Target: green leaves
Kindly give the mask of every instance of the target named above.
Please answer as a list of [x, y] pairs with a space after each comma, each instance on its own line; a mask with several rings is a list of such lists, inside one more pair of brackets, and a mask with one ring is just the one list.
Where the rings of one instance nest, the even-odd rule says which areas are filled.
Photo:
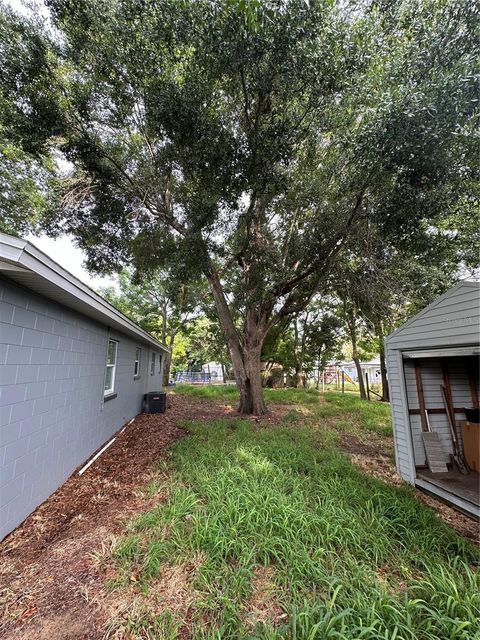
[[[28, 199], [38, 210], [40, 224], [51, 233], [71, 233], [87, 254], [89, 267], [98, 271], [118, 269], [127, 262], [146, 274], [169, 265], [184, 283], [200, 273], [217, 279], [217, 301], [225, 297], [229, 304], [222, 317], [240, 368], [243, 341], [262, 342], [267, 332], [293, 314], [301, 313], [317, 291], [327, 291], [346, 260], [370, 273], [392, 262], [447, 264], [447, 280], [466, 265], [473, 268], [477, 262], [470, 238], [479, 198], [477, 73], [480, 59], [478, 5], [460, 0], [402, 0], [398, 2], [336, 3], [325, 0], [233, 0], [93, 1], [50, 0], [52, 29], [2, 9], [0, 123], [5, 140], [42, 167], [55, 154], [53, 187], [45, 181], [49, 196]], [[6, 224], [24, 230], [17, 217], [10, 214]], [[12, 192], [24, 193], [13, 177], [7, 177]], [[10, 211], [23, 198], [10, 196]]]

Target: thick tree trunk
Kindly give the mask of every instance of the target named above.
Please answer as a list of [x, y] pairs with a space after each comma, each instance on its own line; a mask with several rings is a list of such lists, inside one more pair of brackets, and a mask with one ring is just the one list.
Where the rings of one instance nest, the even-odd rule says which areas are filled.
[[240, 395], [239, 412], [243, 414], [264, 415], [267, 411], [263, 396], [263, 391], [261, 381], [261, 351], [266, 332], [266, 322], [264, 318], [259, 318], [254, 310], [248, 310], [242, 346], [228, 306], [219, 277], [213, 268], [207, 272], [207, 276], [221, 326], [228, 346], [238, 390]]
[[267, 411], [263, 396], [263, 390], [261, 380], [260, 352], [256, 349], [247, 349], [244, 354], [244, 367], [245, 375], [241, 375], [241, 384], [239, 388], [240, 398], [239, 412], [244, 414], [264, 415]]
[[382, 401], [389, 402], [389, 387], [387, 375], [387, 371], [385, 355], [384, 336], [382, 324], [383, 323], [379, 322], [375, 324], [375, 328], [377, 336], [379, 343], [380, 365], [381, 376], [382, 390]]
[[240, 394], [240, 404], [239, 411], [242, 413], [261, 415], [265, 414], [267, 410], [264, 400], [261, 376], [261, 352], [266, 333], [266, 322], [264, 318], [260, 317], [256, 309], [252, 308], [247, 310], [243, 339], [244, 380], [242, 382], [242, 388]]
[[301, 364], [295, 367], [294, 386], [297, 388], [303, 388], [304, 386], [304, 376]]

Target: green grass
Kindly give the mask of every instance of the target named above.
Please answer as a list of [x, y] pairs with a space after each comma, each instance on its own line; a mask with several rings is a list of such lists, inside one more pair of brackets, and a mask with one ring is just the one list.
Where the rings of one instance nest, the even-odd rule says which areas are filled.
[[[356, 428], [372, 432], [376, 410], [381, 420], [385, 418], [385, 408], [374, 409], [340, 394], [328, 394], [324, 403], [317, 399], [312, 413], [305, 423], [292, 411], [279, 427], [259, 427], [248, 421], [187, 422], [188, 437], [174, 444], [170, 461], [158, 468], [162, 490], [168, 485], [169, 499], [133, 521], [112, 552], [117, 575], [109, 587], [126, 590], [134, 574], [136, 587], [148, 601], [166, 566], [189, 564], [195, 567], [191, 586], [195, 606], [187, 624], [194, 639], [322, 640], [329, 639], [435, 640], [480, 638], [478, 620], [480, 613], [480, 584], [473, 566], [480, 558], [475, 548], [440, 521], [435, 513], [418, 502], [408, 487], [393, 487], [361, 473], [337, 447], [338, 430], [322, 428], [322, 409], [335, 410], [343, 421], [353, 412], [357, 420]], [[183, 622], [181, 614], [136, 611], [122, 623], [132, 638], [177, 639]], [[269, 566], [275, 607], [285, 613], [275, 625], [266, 621], [252, 628], [250, 606], [257, 570]]]
[[237, 402], [238, 398], [238, 392], [235, 385], [196, 385], [180, 383], [171, 389], [173, 393], [180, 395], [186, 395], [194, 398], [216, 400], [220, 401]]
[[361, 401], [358, 396], [346, 393], [344, 394], [337, 392], [326, 392], [324, 395], [325, 404], [319, 410], [320, 415], [325, 416], [329, 414], [339, 420], [348, 420], [351, 426], [351, 430], [360, 434], [367, 432], [373, 432], [387, 436], [392, 434], [390, 407], [388, 403], [373, 401]]
[[[235, 385], [201, 385], [179, 384], [173, 388], [173, 393], [201, 399], [209, 399], [234, 403], [238, 402], [238, 392]], [[314, 404], [319, 402], [319, 393], [314, 389], [297, 389], [291, 388], [285, 389], [282, 388], [278, 389], [265, 389], [264, 393], [267, 403], [271, 402], [283, 404]]]
[[[267, 404], [272, 403], [306, 407], [311, 411], [316, 419], [330, 417], [335, 418], [337, 429], [353, 432], [359, 435], [369, 431], [378, 433], [382, 435], [392, 435], [389, 403], [374, 401], [368, 402], [360, 400], [357, 393], [343, 393], [332, 390], [322, 393], [314, 389], [279, 388], [281, 389], [265, 389], [264, 393]], [[235, 385], [196, 385], [180, 384], [174, 388], [174, 393], [200, 399], [212, 400], [226, 402], [235, 405], [238, 400], [238, 393]]]

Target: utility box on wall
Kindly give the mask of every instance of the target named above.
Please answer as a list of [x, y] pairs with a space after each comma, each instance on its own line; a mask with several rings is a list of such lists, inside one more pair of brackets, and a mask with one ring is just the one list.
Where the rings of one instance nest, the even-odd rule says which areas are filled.
[[145, 413], [163, 413], [166, 411], [167, 401], [167, 397], [165, 392], [149, 392], [144, 395], [144, 409]]

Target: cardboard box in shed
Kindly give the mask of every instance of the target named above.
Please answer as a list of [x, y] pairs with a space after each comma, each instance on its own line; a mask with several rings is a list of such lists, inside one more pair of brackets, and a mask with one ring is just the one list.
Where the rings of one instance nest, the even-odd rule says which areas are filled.
[[470, 469], [473, 471], [480, 472], [480, 424], [466, 421], [461, 421], [460, 426], [461, 424], [464, 452], [465, 458]]

